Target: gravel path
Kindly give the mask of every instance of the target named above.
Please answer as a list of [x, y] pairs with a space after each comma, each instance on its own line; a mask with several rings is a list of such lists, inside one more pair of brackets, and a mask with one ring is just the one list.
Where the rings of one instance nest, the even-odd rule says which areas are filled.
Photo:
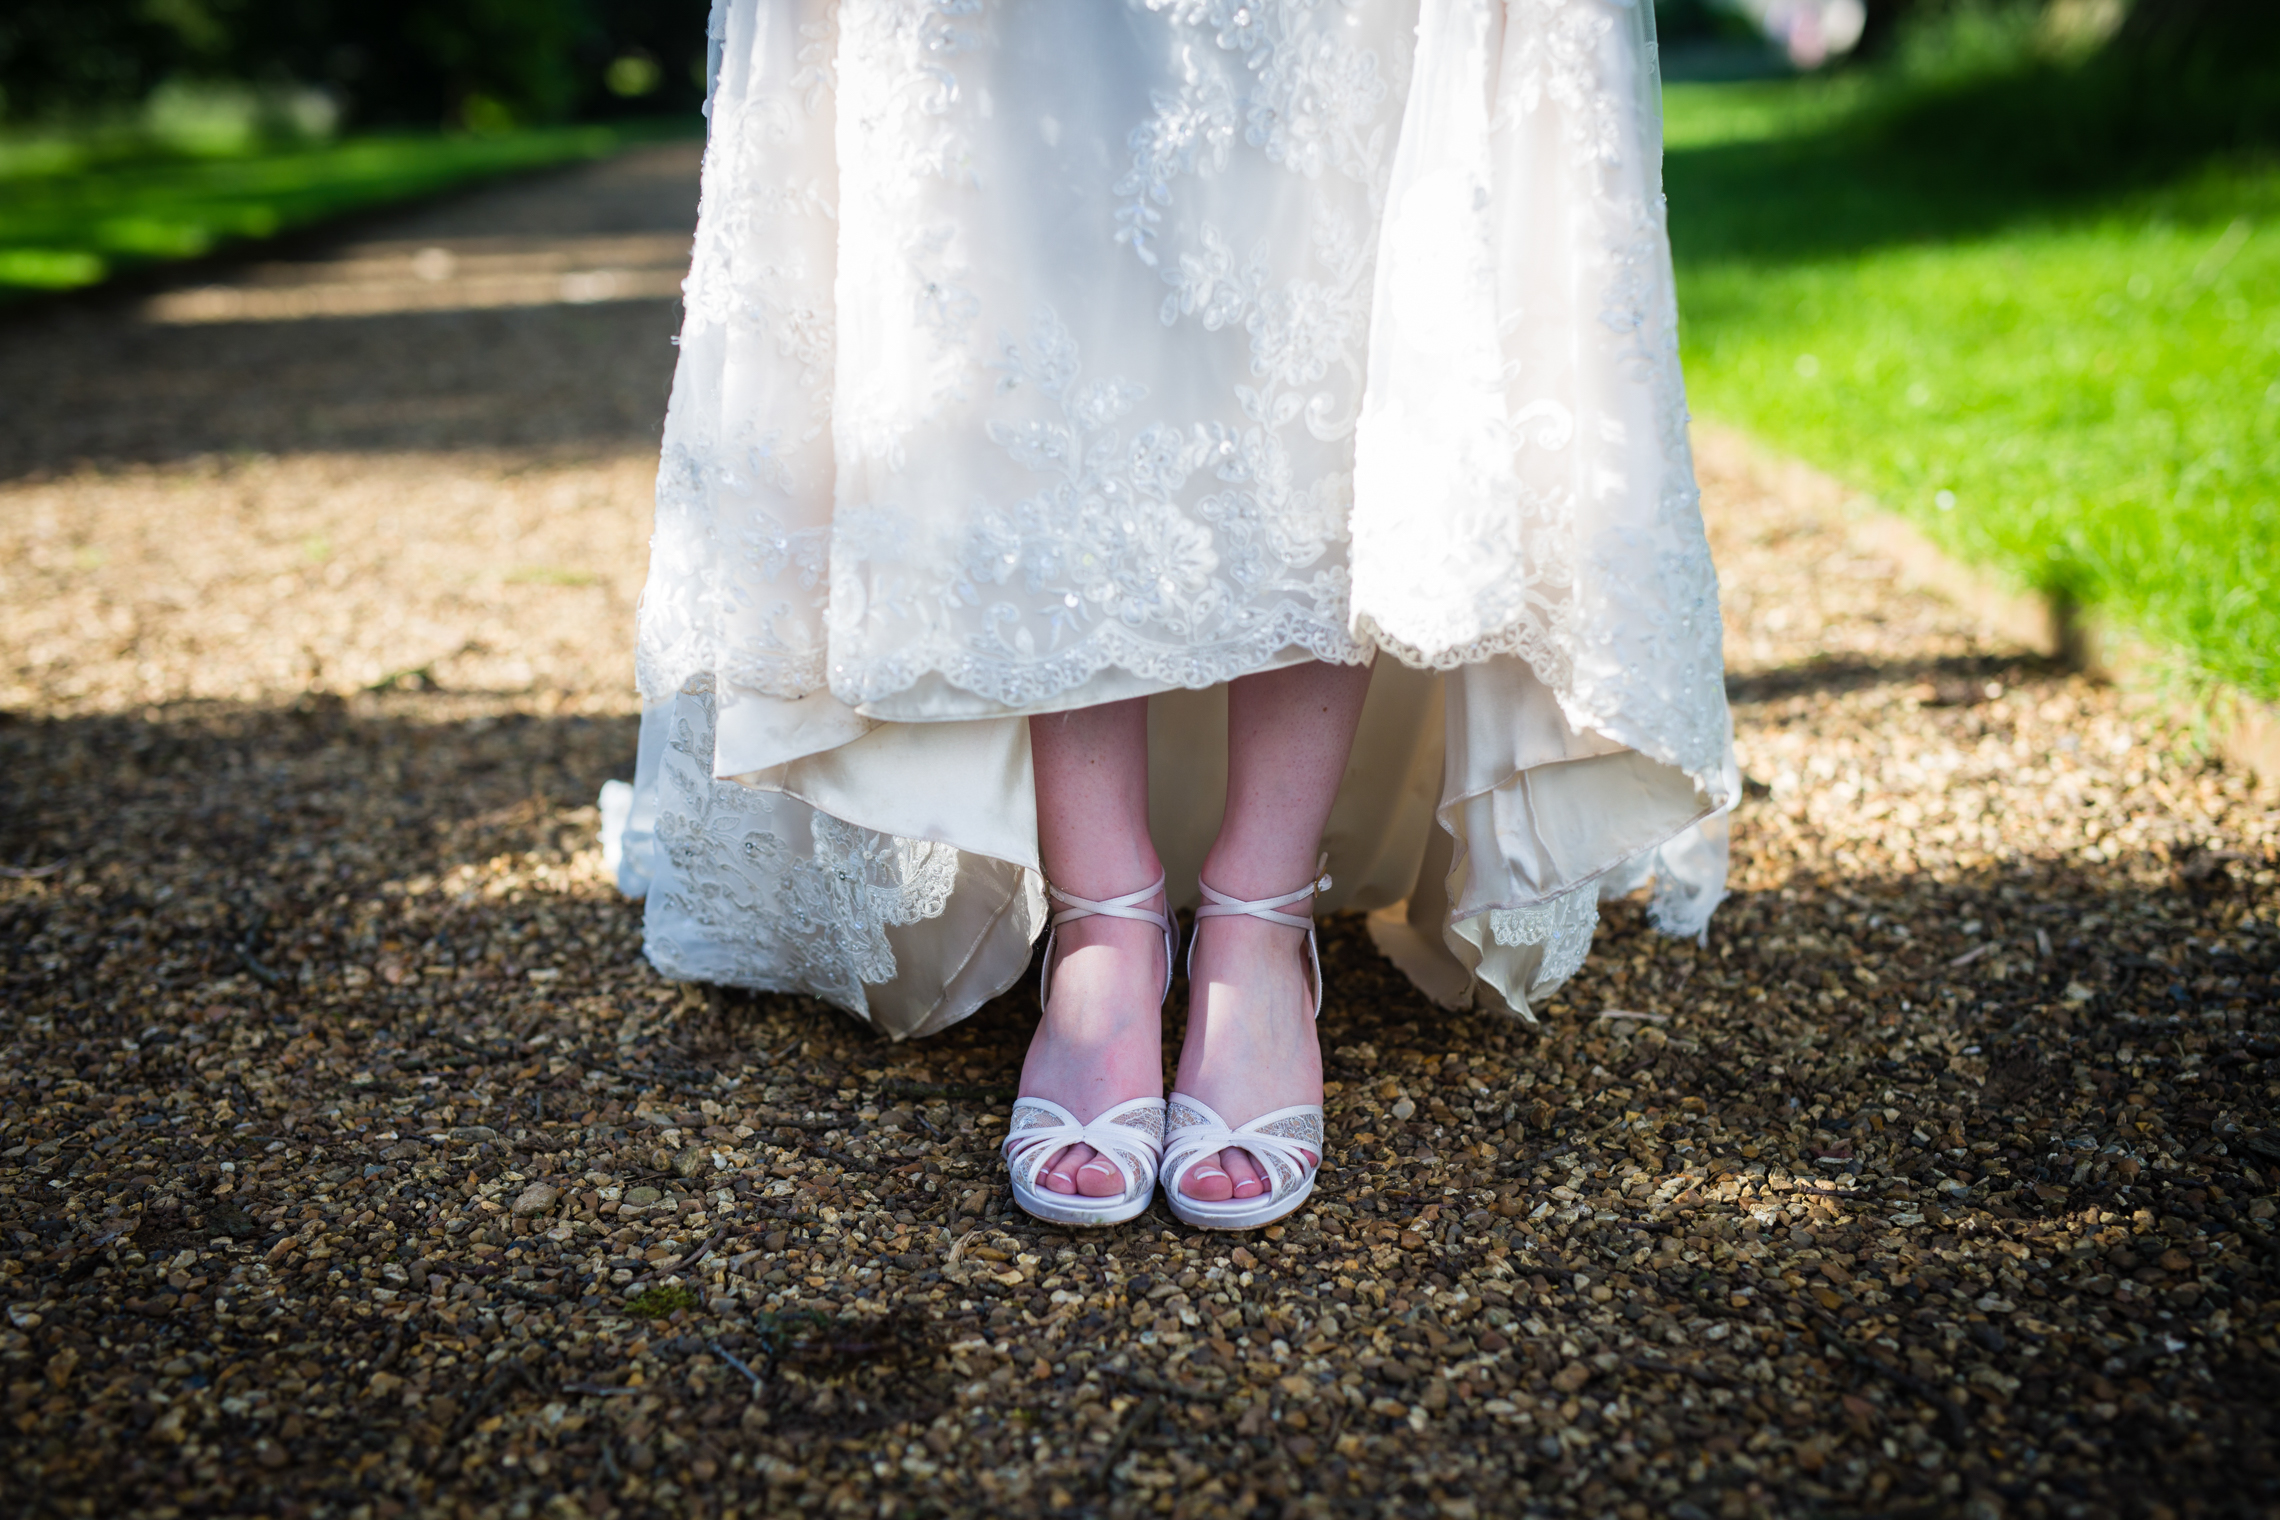
[[1540, 1027], [1433, 1012], [1340, 919], [1326, 945], [1333, 1157], [1317, 1207], [1258, 1238], [1194, 1235], [1161, 1218], [1077, 1238], [1009, 1212], [992, 1149], [1034, 1003], [1024, 989], [937, 1040], [890, 1048], [803, 999], [710, 996], [659, 982], [638, 957], [638, 915], [601, 876], [591, 797], [632, 759], [628, 643], [674, 310], [647, 292], [687, 242], [692, 158], [676, 148], [428, 209], [203, 290], [11, 319], [0, 338], [0, 1219], [7, 1513], [284, 1516], [935, 1515], [2199, 1516], [2280, 1514], [2279, 805], [2110, 692], [1990, 643], [1853, 543], [1827, 494], [1711, 434], [1702, 465], [1722, 568], [1748, 799], [1737, 817], [1736, 891], [1704, 948], [1656, 939], [1619, 903], [1589, 964]]

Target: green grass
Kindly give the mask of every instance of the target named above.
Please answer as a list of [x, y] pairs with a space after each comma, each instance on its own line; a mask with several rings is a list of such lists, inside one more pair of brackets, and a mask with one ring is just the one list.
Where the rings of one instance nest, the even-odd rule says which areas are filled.
[[2280, 698], [2280, 158], [2248, 147], [2202, 152], [2090, 114], [2055, 73], [2017, 86], [1902, 98], [1900, 88], [1868, 77], [1669, 87], [1666, 166], [1689, 390], [1697, 409], [1835, 473], [1921, 525], [1946, 548], [2032, 587], [2095, 607], [2175, 656], [2185, 672]]
[[362, 136], [329, 143], [198, 152], [140, 142], [67, 137], [0, 139], [0, 298], [94, 285], [122, 270], [155, 261], [197, 256], [237, 241], [264, 238], [351, 212], [426, 195], [486, 177], [605, 155], [629, 143], [687, 130], [676, 123], [528, 129], [481, 135], [410, 134]]
[[626, 1312], [636, 1318], [667, 1318], [677, 1311], [697, 1309], [701, 1302], [696, 1292], [683, 1284], [650, 1284], [625, 1299]]

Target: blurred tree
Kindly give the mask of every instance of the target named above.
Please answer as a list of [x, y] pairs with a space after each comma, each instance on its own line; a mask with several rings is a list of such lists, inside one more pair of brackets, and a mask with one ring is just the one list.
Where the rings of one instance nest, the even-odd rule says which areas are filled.
[[[11, 119], [84, 113], [135, 103], [163, 81], [182, 78], [317, 86], [336, 95], [350, 124], [489, 125], [560, 120], [583, 115], [693, 110], [700, 98], [707, 0], [398, 0], [382, 5], [342, 0], [6, 0], [0, 9], [0, 106]], [[611, 66], [630, 56], [655, 64], [644, 89], [611, 89]], [[619, 69], [620, 84], [643, 73]]]
[[[2270, 61], [2280, 54], [2280, 0], [2123, 0], [2127, 14], [2114, 39], [2115, 51], [2168, 66], [2189, 60], [2227, 68]], [[1855, 55], [1867, 59], [1886, 54], [1911, 24], [1919, 20], [1932, 21], [1976, 6], [1984, 10], [2005, 6], [2040, 8], [2050, 0], [1864, 0], [1867, 20]]]
[[2280, 54], [2280, 5], [2273, 0], [2137, 0], [2114, 38], [2117, 49], [2150, 53], [2170, 61], [2191, 60], [2213, 63], [2261, 63], [2268, 68]]
[[11, 117], [34, 117], [113, 106], [140, 99], [161, 81], [191, 63], [196, 51], [179, 27], [151, 13], [162, 7], [103, 0], [11, 0], [0, 8], [0, 103]]
[[[586, 114], [693, 112], [702, 104], [709, 0], [590, 0], [600, 23], [583, 54], [590, 76], [603, 86], [603, 96], [586, 104]], [[628, 60], [646, 59], [657, 66], [651, 83], [644, 89], [624, 91], [611, 81], [612, 66]]]
[[2132, 148], [2169, 139], [2219, 150], [2270, 149], [2280, 142], [2280, 0], [2137, 0], [2098, 60], [2115, 88], [2108, 120], [2113, 129], [2130, 135]]
[[1654, 0], [1657, 37], [1664, 43], [1694, 43], [1757, 38], [1761, 35], [1747, 15], [1735, 6], [1718, 0]]
[[1854, 50], [1853, 56], [1860, 59], [1873, 59], [1887, 53], [1898, 38], [1911, 14], [1920, 8], [1917, 0], [1863, 0], [1866, 16], [1860, 39]]

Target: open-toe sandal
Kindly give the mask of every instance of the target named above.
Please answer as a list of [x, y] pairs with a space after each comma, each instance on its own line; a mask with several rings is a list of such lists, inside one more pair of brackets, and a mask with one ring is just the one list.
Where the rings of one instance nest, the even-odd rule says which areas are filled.
[[[1167, 1150], [1163, 1165], [1164, 1186], [1170, 1211], [1182, 1222], [1198, 1228], [1240, 1230], [1266, 1226], [1296, 1211], [1313, 1191], [1325, 1148], [1324, 1110], [1320, 1104], [1293, 1105], [1271, 1111], [1239, 1126], [1229, 1126], [1215, 1110], [1195, 1097], [1175, 1090], [1167, 1102]], [[1325, 854], [1318, 863], [1317, 879], [1292, 892], [1260, 900], [1240, 901], [1199, 882], [1205, 901], [1196, 911], [1197, 918], [1243, 915], [1306, 931], [1316, 1019], [1323, 1004], [1323, 982], [1312, 915], [1281, 911], [1331, 887]], [[1190, 1197], [1180, 1190], [1183, 1179], [1197, 1163], [1228, 1148], [1246, 1151], [1271, 1177], [1269, 1191], [1253, 1197], [1213, 1202]], [[1194, 941], [1189, 946], [1191, 973]]]
[[[1162, 1158], [1166, 1104], [1162, 1098], [1136, 1098], [1117, 1104], [1086, 1123], [1062, 1105], [1039, 1096], [1016, 1097], [1003, 1150], [1015, 1203], [1035, 1218], [1070, 1226], [1104, 1226], [1125, 1223], [1144, 1212], [1152, 1198]], [[1169, 994], [1177, 935], [1168, 912], [1138, 906], [1164, 890], [1162, 875], [1151, 886], [1114, 898], [1097, 901], [1074, 896], [1048, 884], [1047, 891], [1056, 903], [1068, 905], [1052, 917], [1040, 969], [1040, 1008], [1049, 996], [1055, 938], [1060, 925], [1099, 915], [1155, 924], [1164, 936], [1165, 973], [1163, 995]], [[1042, 1185], [1042, 1172], [1054, 1156], [1077, 1144], [1089, 1145], [1124, 1181], [1121, 1193], [1101, 1197], [1056, 1192]]]

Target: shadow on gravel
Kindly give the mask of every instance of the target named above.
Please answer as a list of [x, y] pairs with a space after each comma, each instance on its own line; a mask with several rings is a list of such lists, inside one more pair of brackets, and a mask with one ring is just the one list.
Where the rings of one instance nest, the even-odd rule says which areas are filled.
[[[40, 881], [61, 901], [169, 889], [159, 903], [181, 896], [192, 879], [214, 912], [232, 904], [275, 915], [297, 898], [316, 903], [517, 853], [559, 865], [593, 850], [594, 797], [602, 779], [631, 772], [636, 725], [632, 718], [538, 717], [509, 706], [511, 698], [475, 693], [307, 697], [286, 706], [187, 703], [123, 715], [48, 719], [0, 712], [0, 857], [13, 881]], [[218, 974], [233, 958], [227, 953], [170, 968], [162, 988], [194, 974]]]
[[1918, 702], [1932, 706], [1971, 706], [1987, 698], [1986, 683], [1992, 680], [2050, 679], [2066, 669], [2056, 660], [2016, 652], [1897, 661], [1876, 661], [1843, 656], [1829, 656], [1778, 668], [1728, 676], [1725, 687], [1731, 703], [1768, 702], [1808, 695], [1832, 695], [1888, 686], [1917, 689]]
[[[655, 446], [661, 434], [679, 304], [669, 299], [575, 305], [170, 327], [58, 317], [48, 322], [71, 332], [0, 332], [0, 386], [10, 395], [10, 426], [0, 430], [0, 480], [96, 468], [165, 464], [216, 455]], [[58, 360], [53, 349], [67, 339], [78, 351]]]
[[[159, 321], [166, 293], [115, 292], [0, 318], [0, 396], [7, 400], [0, 440], [0, 481], [92, 468], [156, 465], [214, 455], [654, 446], [660, 435], [680, 314], [673, 295], [695, 221], [697, 144], [676, 142], [358, 223], [344, 233], [312, 234], [187, 277], [221, 282], [217, 295], [240, 301], [300, 290], [387, 314], [308, 316], [283, 321]], [[644, 300], [611, 296], [618, 289], [640, 289]], [[445, 309], [396, 310], [405, 300]]]
[[[1274, 1236], [1206, 1237], [1163, 1215], [1078, 1237], [1010, 1210], [992, 1144], [1035, 1008], [1025, 984], [941, 1038], [895, 1048], [809, 1001], [669, 987], [638, 958], [638, 914], [599, 877], [590, 798], [632, 758], [631, 720], [534, 719], [477, 696], [403, 694], [263, 709], [207, 705], [105, 719], [0, 722], [1, 1273], [6, 1273], [12, 1512], [667, 1514], [854, 1504], [871, 1513], [1402, 1513], [2251, 1515], [2280, 1503], [2280, 1273], [2270, 1216], [2280, 1165], [2271, 862], [2219, 849], [1894, 877], [1791, 872], [1728, 903], [1706, 948], [1652, 936], [1635, 904], [1612, 904], [1592, 959], [1538, 1026], [1429, 1008], [1342, 917], [1325, 936], [1331, 1152], [1318, 1203]], [[1771, 802], [1748, 801], [1736, 824], [1744, 852], [1768, 836]]]

